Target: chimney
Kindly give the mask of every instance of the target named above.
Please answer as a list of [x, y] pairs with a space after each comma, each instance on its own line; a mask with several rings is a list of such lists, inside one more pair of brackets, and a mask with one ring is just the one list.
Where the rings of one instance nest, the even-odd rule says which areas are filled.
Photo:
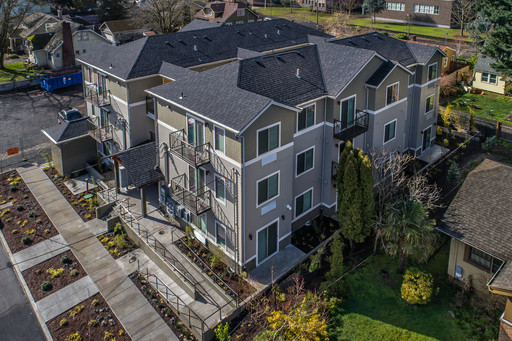
[[57, 15], [59, 20], [62, 20], [62, 10], [60, 9], [57, 10]]
[[62, 36], [63, 42], [62, 46], [63, 64], [64, 68], [68, 68], [75, 64], [75, 59], [73, 42], [72, 38], [71, 27], [69, 22], [62, 22]]

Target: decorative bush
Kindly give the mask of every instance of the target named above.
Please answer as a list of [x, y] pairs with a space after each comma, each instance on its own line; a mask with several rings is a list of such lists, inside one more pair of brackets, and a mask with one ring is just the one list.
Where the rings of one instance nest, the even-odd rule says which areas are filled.
[[69, 335], [67, 339], [67, 341], [81, 341], [82, 339], [82, 338], [77, 330], [75, 333]]
[[36, 275], [42, 274], [40, 273], [42, 272], [41, 269], [36, 269], [35, 272]]
[[60, 276], [63, 273], [64, 269], [62, 268], [57, 269], [51, 268], [50, 267], [47, 271], [48, 274], [50, 274], [51, 278], [55, 278]]
[[69, 264], [70, 262], [70, 260], [68, 256], [67, 255], [63, 255], [61, 258], [61, 262], [65, 264]]
[[449, 141], [446, 137], [443, 141], [443, 145], [446, 147], [450, 146], [449, 145]]
[[6, 223], [10, 223], [12, 219], [11, 218], [7, 218], [5, 221]]
[[77, 313], [81, 312], [83, 310], [84, 306], [82, 305], [78, 305], [74, 308], [77, 310]]
[[50, 229], [45, 229], [44, 232], [45, 234], [49, 234], [50, 233]]
[[409, 38], [409, 36], [405, 33], [396, 33], [398, 34], [394, 34], [393, 37], [397, 39], [401, 39], [408, 40]]
[[17, 205], [16, 208], [17, 211], [22, 211], [23, 210], [23, 206], [21, 205]]
[[41, 219], [37, 219], [36, 222], [36, 224], [42, 224], [42, 220]]
[[485, 142], [482, 143], [482, 149], [486, 152], [487, 152], [497, 145], [497, 141], [498, 142], [495, 136], [494, 136], [486, 139]]
[[95, 299], [91, 302], [92, 307], [93, 306], [97, 306], [99, 304], [99, 300]]
[[68, 325], [68, 322], [66, 318], [62, 318], [59, 323], [61, 326], [65, 326]]
[[459, 182], [461, 178], [461, 174], [460, 169], [458, 165], [455, 161], [451, 160], [450, 159], [450, 164], [447, 175], [447, 180], [450, 182]]
[[28, 217], [35, 217], [35, 212], [34, 211], [30, 211], [28, 214]]
[[94, 326], [98, 325], [98, 321], [94, 319], [93, 319], [89, 321], [88, 324], [89, 327], [96, 327]]
[[29, 236], [24, 236], [21, 241], [22, 241], [23, 246], [24, 245], [27, 245], [31, 243], [32, 240], [31, 239]]
[[441, 127], [439, 126], [437, 126], [436, 130], [436, 134], [440, 136], [440, 134], [441, 136], [443, 132]]
[[403, 299], [410, 304], [414, 305], [417, 304], [425, 304], [430, 302], [433, 292], [433, 278], [431, 274], [422, 271], [416, 268], [411, 268], [405, 271], [403, 278], [403, 282], [401, 288], [401, 294]]
[[14, 185], [10, 187], [10, 191], [13, 192], [17, 191], [17, 187]]
[[78, 275], [78, 271], [75, 269], [74, 269], [70, 271], [70, 276], [72, 277], [76, 277]]
[[11, 233], [13, 234], [17, 234], [18, 232], [18, 230], [17, 229], [13, 229]]
[[118, 234], [120, 235], [116, 235], [113, 239], [116, 247], [121, 249], [125, 247], [126, 245], [126, 235], [124, 234]]
[[44, 281], [43, 283], [42, 281], [41, 288], [43, 291], [47, 291], [51, 290], [52, 286], [50, 282], [48, 281]]

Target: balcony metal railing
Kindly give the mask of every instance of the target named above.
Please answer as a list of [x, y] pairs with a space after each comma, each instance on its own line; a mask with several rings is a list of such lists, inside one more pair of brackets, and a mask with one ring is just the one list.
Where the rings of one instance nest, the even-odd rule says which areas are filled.
[[211, 158], [210, 149], [210, 143], [206, 143], [201, 145], [196, 146], [187, 142], [186, 134], [184, 130], [179, 130], [174, 132], [169, 135], [169, 144], [171, 153], [176, 155], [194, 167], [198, 167], [205, 164], [210, 162]]
[[364, 133], [368, 130], [369, 120], [369, 113], [362, 111], [357, 111], [355, 115], [354, 120], [349, 122], [344, 122], [334, 119], [334, 127], [333, 134], [334, 138], [344, 141], [350, 140]]
[[95, 119], [90, 118], [88, 119], [89, 127], [89, 132], [88, 130], [89, 135], [95, 139], [96, 141], [101, 143], [106, 141], [113, 140], [113, 127], [112, 125], [108, 125], [104, 127], [102, 127], [97, 123]]
[[331, 171], [331, 175], [332, 179], [336, 180], [337, 176], [337, 172], [339, 163], [334, 161], [332, 162]]
[[211, 209], [211, 191], [206, 188], [198, 189], [198, 192], [193, 192], [187, 189], [188, 187], [187, 175], [183, 174], [171, 179], [171, 195], [172, 199], [182, 205], [190, 211], [191, 211], [196, 215], [200, 214]]
[[110, 105], [110, 94], [108, 90], [104, 90], [100, 89], [95, 85], [87, 85], [85, 88], [85, 100], [91, 103], [96, 106], [101, 107], [108, 105]]

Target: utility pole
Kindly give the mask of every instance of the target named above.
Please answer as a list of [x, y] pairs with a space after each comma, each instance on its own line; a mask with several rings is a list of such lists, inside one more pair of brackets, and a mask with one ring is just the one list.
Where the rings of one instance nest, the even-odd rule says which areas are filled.
[[318, 31], [319, 27], [319, 23], [318, 10], [318, 1], [320, 0], [315, 0], [316, 8], [316, 28]]

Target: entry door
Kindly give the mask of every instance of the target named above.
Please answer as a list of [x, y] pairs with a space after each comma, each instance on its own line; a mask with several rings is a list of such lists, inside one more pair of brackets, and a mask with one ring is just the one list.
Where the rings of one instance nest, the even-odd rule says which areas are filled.
[[430, 147], [431, 135], [431, 126], [423, 131], [423, 135], [422, 152], [423, 152], [429, 148]]
[[109, 123], [109, 116], [110, 112], [104, 109], [100, 108], [100, 127], [103, 128], [104, 128], [108, 127]]
[[106, 77], [98, 73], [98, 92], [99, 94], [102, 98], [106, 98], [107, 94], [106, 83]]
[[277, 222], [274, 223], [265, 228], [258, 232], [258, 238], [257, 243], [258, 241], [257, 255], [258, 263], [264, 260], [270, 256], [277, 252]]
[[354, 124], [355, 106], [355, 97], [346, 100], [341, 103], [341, 119], [342, 129], [346, 129]]
[[201, 168], [197, 168], [197, 169], [191, 166], [189, 166], [189, 190], [194, 193], [199, 192], [205, 187], [205, 170]]
[[199, 146], [203, 144], [204, 144], [204, 123], [194, 118], [189, 116], [187, 119], [187, 129], [188, 143], [192, 145], [193, 146]]

